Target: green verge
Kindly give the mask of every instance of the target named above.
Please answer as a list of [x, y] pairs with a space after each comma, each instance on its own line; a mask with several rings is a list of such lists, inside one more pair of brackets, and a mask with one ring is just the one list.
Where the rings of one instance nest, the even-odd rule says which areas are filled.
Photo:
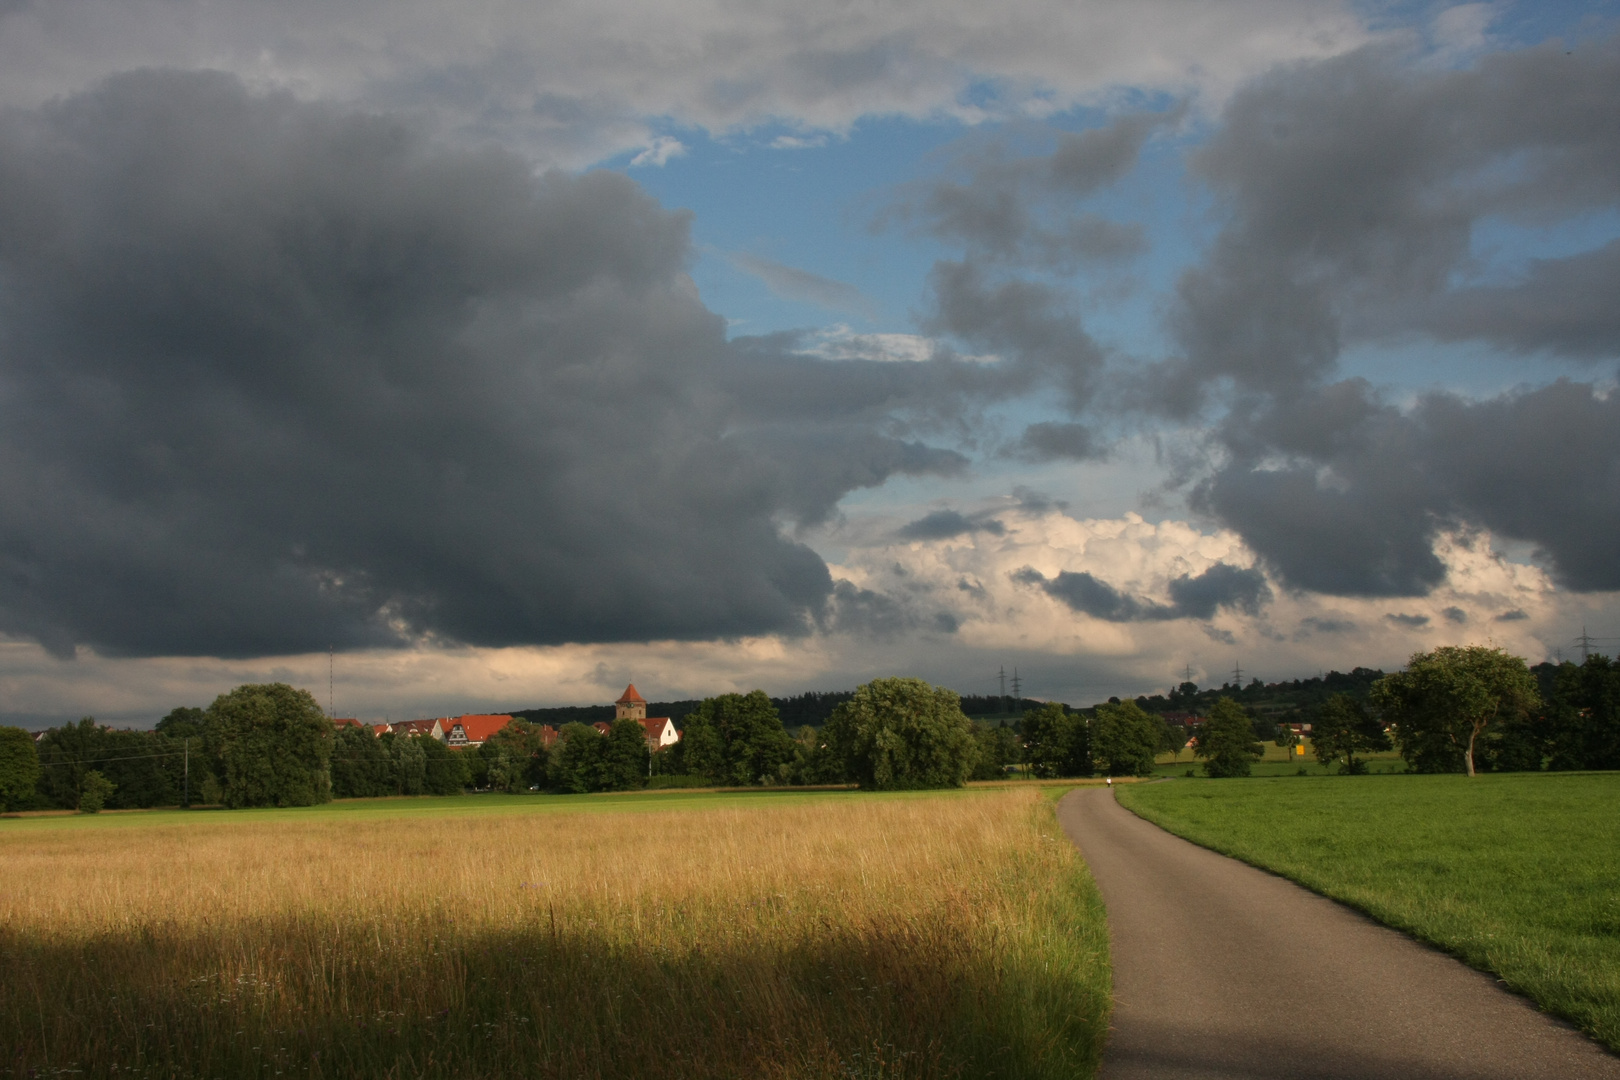
[[1393, 776], [1187, 781], [1121, 787], [1116, 794], [1121, 805], [1178, 836], [1296, 881], [1449, 952], [1477, 969], [1495, 973], [1511, 988], [1620, 1051], [1620, 773], [1458, 776]]

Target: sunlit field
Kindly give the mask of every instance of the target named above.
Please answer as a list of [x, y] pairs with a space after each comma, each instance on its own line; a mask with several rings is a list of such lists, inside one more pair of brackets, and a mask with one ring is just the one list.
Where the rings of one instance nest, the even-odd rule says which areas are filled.
[[1425, 775], [1186, 781], [1131, 786], [1118, 791], [1118, 801], [1145, 818], [1198, 843], [1286, 876], [1448, 950], [1620, 1050], [1620, 773], [1520, 773], [1477, 776]]
[[577, 800], [578, 809], [538, 813], [518, 801], [433, 814], [419, 800], [351, 814], [337, 808], [288, 813], [116, 815], [0, 822], [0, 1073], [200, 1077], [1085, 1077], [1094, 1071], [1109, 1007], [1106, 930], [1099, 900], [1078, 856], [1055, 825], [1049, 792], [1030, 787], [903, 797], [856, 795], [620, 801]]

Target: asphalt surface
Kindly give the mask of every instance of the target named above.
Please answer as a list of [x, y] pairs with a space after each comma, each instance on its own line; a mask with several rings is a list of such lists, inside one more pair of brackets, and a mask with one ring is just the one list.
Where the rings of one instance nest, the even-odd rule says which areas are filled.
[[1116, 1003], [1101, 1075], [1106, 1080], [1229, 1080], [1233, 1078], [1408, 1078], [1412, 1080], [1620, 1078], [1620, 1059], [1477, 971], [1299, 886], [1173, 836], [1118, 806], [1109, 787], [1078, 789], [1057, 806], [1060, 823], [1085, 856], [1108, 908]]

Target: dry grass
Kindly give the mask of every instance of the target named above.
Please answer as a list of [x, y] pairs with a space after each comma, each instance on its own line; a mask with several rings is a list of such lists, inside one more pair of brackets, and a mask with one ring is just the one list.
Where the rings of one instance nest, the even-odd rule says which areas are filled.
[[893, 799], [869, 798], [624, 813], [496, 813], [433, 817], [191, 819], [139, 829], [0, 827], [0, 1072], [192, 1077], [781, 1077], [1088, 1076], [1094, 1070], [1107, 1014], [1106, 928], [1091, 880], [1053, 822], [1049, 798], [1029, 789]]

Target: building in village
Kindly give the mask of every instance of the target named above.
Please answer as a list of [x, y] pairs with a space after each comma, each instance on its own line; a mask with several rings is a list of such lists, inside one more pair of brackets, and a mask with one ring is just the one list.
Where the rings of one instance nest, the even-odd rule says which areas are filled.
[[475, 747], [481, 745], [497, 732], [513, 721], [513, 717], [506, 714], [470, 714], [457, 717], [442, 719], [438, 722], [445, 727], [447, 746], [454, 748]]
[[[680, 741], [680, 734], [669, 717], [647, 718], [646, 713], [647, 704], [631, 682], [622, 697], [615, 702], [615, 721], [629, 719], [634, 720], [641, 724], [648, 747], [654, 752]], [[612, 726], [598, 722], [596, 727], [605, 734]]]

